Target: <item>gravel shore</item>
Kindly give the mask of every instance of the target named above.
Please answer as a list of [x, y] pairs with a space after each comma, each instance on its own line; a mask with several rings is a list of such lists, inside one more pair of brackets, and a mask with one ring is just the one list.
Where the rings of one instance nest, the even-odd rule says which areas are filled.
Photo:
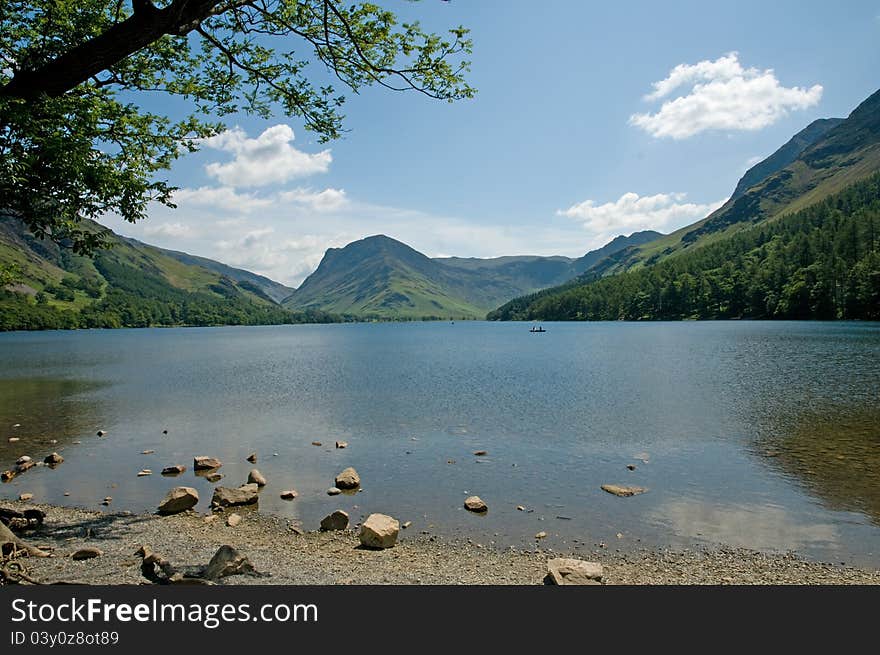
[[[44, 526], [22, 534], [30, 544], [52, 548], [53, 557], [21, 560], [32, 577], [42, 582], [65, 581], [92, 584], [144, 584], [136, 549], [147, 544], [183, 571], [206, 564], [221, 545], [230, 544], [249, 558], [262, 577], [237, 575], [221, 579], [223, 584], [363, 584], [509, 584], [520, 585], [543, 584], [548, 558], [572, 556], [602, 563], [606, 584], [880, 584], [880, 572], [809, 561], [792, 554], [769, 554], [738, 548], [703, 548], [680, 550], [644, 550], [621, 553], [605, 551], [569, 553], [494, 549], [462, 540], [448, 539], [402, 530], [397, 547], [383, 551], [361, 550], [355, 531], [303, 533], [288, 520], [245, 510], [237, 512], [244, 518], [235, 528], [227, 526], [222, 513], [213, 521], [191, 511], [168, 517], [153, 515], [107, 514], [71, 508], [12, 502], [5, 505], [21, 510], [32, 506], [47, 512]], [[75, 562], [69, 555], [83, 547], [96, 547], [104, 551], [101, 557]]]

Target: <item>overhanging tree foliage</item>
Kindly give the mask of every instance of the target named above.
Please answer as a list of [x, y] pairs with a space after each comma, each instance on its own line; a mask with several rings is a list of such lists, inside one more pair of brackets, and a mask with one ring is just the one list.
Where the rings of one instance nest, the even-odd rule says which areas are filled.
[[[36, 236], [50, 238], [85, 254], [105, 244], [101, 234], [81, 221], [113, 211], [132, 223], [144, 217], [148, 201], [157, 201], [172, 207], [172, 185], [156, 176], [184, 152], [196, 150], [199, 140], [220, 132], [222, 116], [241, 111], [267, 118], [277, 111], [299, 118], [324, 141], [340, 137], [343, 127], [341, 88], [355, 91], [372, 84], [449, 101], [473, 96], [474, 91], [464, 80], [471, 43], [464, 28], [451, 29], [446, 37], [424, 31], [417, 23], [400, 23], [393, 13], [373, 3], [344, 5], [336, 0], [7, 0], [0, 4], [0, 211], [21, 218]], [[158, 93], [185, 99], [193, 106], [190, 115], [180, 120], [143, 110], [138, 104], [141, 93]]]

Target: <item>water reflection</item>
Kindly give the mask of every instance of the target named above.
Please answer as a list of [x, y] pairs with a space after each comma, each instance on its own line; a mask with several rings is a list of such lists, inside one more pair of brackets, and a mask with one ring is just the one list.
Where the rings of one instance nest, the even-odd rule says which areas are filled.
[[783, 472], [786, 476], [796, 480], [829, 509], [837, 511], [858, 511], [876, 525], [880, 525], [880, 407], [874, 406], [847, 407], [843, 406], [824, 407], [820, 406], [788, 422], [758, 441], [756, 453], [766, 464]]
[[834, 525], [822, 523], [811, 523], [803, 518], [794, 519], [784, 508], [767, 505], [719, 505], [691, 499], [677, 499], [659, 506], [650, 514], [653, 520], [668, 526], [675, 534], [681, 537], [761, 550], [797, 550], [819, 546], [833, 549], [838, 539], [838, 534]]

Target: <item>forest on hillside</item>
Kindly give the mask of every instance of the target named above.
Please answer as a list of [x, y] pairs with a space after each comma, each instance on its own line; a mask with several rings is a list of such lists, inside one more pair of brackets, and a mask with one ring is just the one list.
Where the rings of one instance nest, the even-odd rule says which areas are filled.
[[693, 319], [880, 319], [880, 173], [796, 213], [756, 225], [732, 236], [664, 260], [651, 266], [595, 280], [586, 280], [511, 301], [488, 315], [489, 320], [670, 320]]

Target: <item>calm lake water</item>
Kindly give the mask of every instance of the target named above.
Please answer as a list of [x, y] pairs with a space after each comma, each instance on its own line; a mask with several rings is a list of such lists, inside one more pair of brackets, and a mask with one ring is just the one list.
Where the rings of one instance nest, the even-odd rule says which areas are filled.
[[[523, 323], [461, 322], [18, 333], [0, 334], [0, 469], [10, 468], [23, 453], [39, 459], [56, 449], [66, 458], [58, 468], [36, 467], [0, 487], [0, 499], [31, 491], [36, 501], [110, 510], [152, 511], [168, 488], [182, 484], [198, 488], [206, 512], [213, 485], [192, 472], [193, 455], [213, 455], [224, 461], [222, 485], [238, 486], [253, 466], [244, 460], [253, 450], [270, 485], [262, 491], [259, 510], [297, 519], [310, 530], [332, 509], [346, 509], [355, 521], [376, 510], [413, 523], [409, 531], [465, 535], [479, 542], [532, 547], [539, 530], [549, 534], [542, 547], [592, 549], [602, 541], [612, 548], [726, 543], [768, 550], [791, 550], [823, 560], [880, 567], [880, 324], [750, 322], [545, 324], [546, 334], [531, 334]], [[362, 478], [362, 493], [330, 497], [325, 494], [337, 472], [354, 465]], [[639, 484], [650, 491], [631, 498], [617, 498], [599, 490], [602, 483]], [[462, 510], [463, 499], [477, 493], [491, 508], [485, 517]], [[188, 471], [175, 479], [158, 475], [164, 465], [185, 464]], [[294, 501], [281, 501], [279, 492], [292, 487], [301, 495]], [[135, 477], [142, 467], [154, 470], [151, 477]], [[99, 504], [108, 494], [114, 498], [109, 509]], [[348, 449], [334, 449], [335, 440], [348, 441]]]

